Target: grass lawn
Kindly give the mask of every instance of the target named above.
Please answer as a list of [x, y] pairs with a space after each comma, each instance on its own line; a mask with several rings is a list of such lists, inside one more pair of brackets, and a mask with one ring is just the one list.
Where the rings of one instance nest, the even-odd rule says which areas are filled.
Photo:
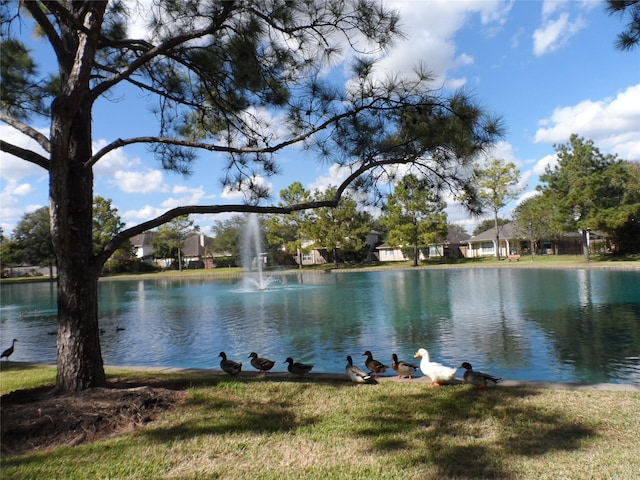
[[[0, 477], [15, 479], [85, 478], [196, 479], [433, 479], [450, 478], [549, 479], [570, 478], [627, 479], [640, 478], [640, 393], [512, 387], [501, 387], [479, 392], [467, 385], [430, 388], [425, 383], [388, 381], [375, 385], [358, 385], [335, 379], [259, 378], [252, 376], [236, 378], [199, 372], [151, 372], [107, 369], [108, 377], [171, 385], [180, 380], [187, 390], [186, 401], [145, 426], [105, 440], [18, 456], [2, 456]], [[56, 374], [53, 366], [27, 369], [4, 369], [0, 374], [0, 391], [4, 394], [16, 388], [28, 388], [53, 382]]]

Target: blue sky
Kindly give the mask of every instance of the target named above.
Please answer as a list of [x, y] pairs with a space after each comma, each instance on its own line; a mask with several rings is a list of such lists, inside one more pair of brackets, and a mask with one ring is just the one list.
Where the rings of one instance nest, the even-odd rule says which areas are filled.
[[[514, 162], [520, 170], [524, 197], [531, 195], [545, 166], [555, 161], [553, 144], [567, 143], [572, 132], [592, 141], [603, 153], [616, 153], [622, 159], [640, 162], [640, 50], [621, 52], [614, 48], [615, 37], [624, 27], [623, 19], [604, 12], [604, 3], [596, 0], [579, 1], [403, 0], [389, 3], [400, 11], [406, 40], [398, 41], [381, 63], [379, 73], [408, 72], [419, 62], [427, 66], [443, 89], [463, 88], [474, 95], [487, 110], [503, 117], [507, 131], [505, 137], [488, 156]], [[128, 226], [150, 219], [177, 205], [202, 205], [239, 203], [243, 200], [222, 189], [220, 179], [222, 162], [213, 154], [202, 154], [194, 165], [192, 176], [187, 178], [163, 170], [143, 146], [131, 146], [108, 155], [95, 167], [95, 194], [110, 199]], [[47, 204], [48, 178], [44, 170], [0, 152], [0, 223], [7, 235], [25, 214]], [[137, 92], [120, 90], [98, 103], [94, 112], [94, 150], [118, 138], [155, 134], [158, 126], [147, 112], [153, 106]], [[309, 190], [338, 184], [346, 174], [331, 163], [320, 162], [294, 148], [279, 157], [283, 175], [261, 180], [272, 188], [274, 202], [278, 201], [278, 191], [299, 180]], [[471, 218], [450, 199], [448, 208], [449, 220], [463, 225], [470, 234], [478, 220]], [[21, 146], [35, 148], [35, 144], [0, 122], [0, 137]], [[51, 53], [45, 43], [25, 37], [46, 72]], [[206, 234], [216, 220], [223, 216], [193, 216]], [[133, 25], [132, 37], [144, 32]], [[514, 202], [500, 214], [508, 217]], [[35, 125], [46, 133], [48, 126]]]

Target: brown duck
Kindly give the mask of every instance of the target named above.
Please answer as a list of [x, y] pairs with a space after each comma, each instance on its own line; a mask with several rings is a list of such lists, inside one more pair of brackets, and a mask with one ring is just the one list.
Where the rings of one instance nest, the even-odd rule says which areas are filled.
[[240, 374], [242, 367], [242, 363], [237, 362], [229, 359], [227, 359], [225, 352], [220, 352], [219, 357], [222, 357], [220, 364], [221, 369], [227, 373], [234, 376]]
[[378, 374], [383, 373], [390, 367], [373, 358], [372, 353], [368, 350], [362, 355], [367, 357], [366, 361], [365, 359], [365, 364], [369, 371], [374, 374], [374, 378], [378, 379], [377, 378]]
[[258, 357], [257, 353], [253, 352], [249, 355], [251, 365], [256, 369], [260, 371], [261, 375], [266, 375], [267, 371], [269, 371], [275, 365], [275, 361], [270, 360], [265, 358]]
[[311, 371], [313, 367], [313, 364], [307, 364], [299, 362], [294, 362], [292, 357], [288, 357], [285, 361], [288, 365], [288, 370], [290, 373], [298, 375], [302, 377], [303, 376]]

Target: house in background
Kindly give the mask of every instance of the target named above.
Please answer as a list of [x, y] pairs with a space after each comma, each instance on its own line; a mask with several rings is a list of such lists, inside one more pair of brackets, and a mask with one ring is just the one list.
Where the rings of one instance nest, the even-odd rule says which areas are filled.
[[134, 248], [136, 257], [150, 263], [153, 261], [153, 253], [154, 249], [152, 243], [156, 232], [148, 231], [143, 233], [133, 236], [130, 241]]
[[[189, 237], [184, 240], [181, 255], [184, 264], [189, 268], [214, 268], [213, 258], [205, 258], [205, 251], [212, 243], [214, 239], [202, 234], [197, 234]], [[135, 235], [130, 241], [134, 248], [136, 257], [148, 263], [155, 263], [165, 268], [171, 264], [172, 259], [156, 259], [153, 254], [154, 250], [153, 245], [153, 240], [156, 232], [152, 231], [148, 231], [141, 234]]]
[[183, 263], [189, 268], [191, 269], [214, 268], [213, 258], [205, 256], [206, 249], [213, 244], [213, 239], [203, 234], [196, 234], [185, 239], [183, 243], [182, 254]]
[[308, 265], [317, 265], [326, 264], [328, 261], [328, 254], [326, 249], [309, 248], [315, 243], [307, 240], [302, 241], [303, 246], [303, 250], [301, 255], [296, 255], [295, 260], [296, 264], [300, 264], [300, 256], [301, 258], [303, 266]]
[[510, 254], [519, 252], [520, 243], [514, 237], [514, 226], [512, 222], [498, 227], [499, 241], [500, 245], [496, 246], [496, 229], [492, 228], [469, 238], [468, 243], [467, 258], [473, 258], [491, 256], [495, 256], [498, 249], [501, 257], [505, 257]]
[[[577, 232], [566, 233], [559, 239], [544, 239], [536, 241], [534, 253], [538, 255], [550, 254], [563, 255], [573, 255], [582, 253], [582, 235]], [[500, 256], [504, 257], [514, 254], [530, 254], [531, 239], [525, 234], [514, 232], [514, 223], [509, 223], [499, 227]], [[467, 258], [473, 258], [496, 255], [495, 229], [494, 227], [468, 239], [468, 247]], [[589, 238], [592, 242], [601, 237], [595, 232], [590, 232]]]
[[[465, 258], [468, 248], [467, 240], [471, 237], [465, 232], [459, 232], [455, 231], [449, 233], [444, 241], [428, 245], [428, 252], [429, 258], [436, 257]], [[404, 261], [412, 259], [412, 255], [408, 257], [404, 255], [402, 247], [391, 247], [388, 243], [384, 243], [376, 247], [378, 259], [383, 262]], [[426, 249], [421, 248], [419, 254], [419, 261], [429, 260], [425, 257], [424, 250]]]
[[462, 258], [466, 257], [469, 245], [468, 240], [472, 237], [465, 232], [453, 231], [448, 233], [446, 239], [442, 242], [429, 245], [429, 257], [435, 257]]
[[[410, 259], [405, 256], [400, 247], [391, 247], [388, 243], [384, 243], [375, 248], [378, 252], [378, 257], [381, 262], [406, 261]], [[422, 253], [420, 253], [419, 257], [421, 261], [424, 259]]]

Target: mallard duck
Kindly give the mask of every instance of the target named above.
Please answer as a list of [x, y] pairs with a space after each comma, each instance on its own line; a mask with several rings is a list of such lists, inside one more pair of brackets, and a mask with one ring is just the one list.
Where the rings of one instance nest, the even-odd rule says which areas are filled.
[[353, 382], [358, 383], [376, 383], [375, 379], [371, 375], [367, 374], [361, 369], [357, 366], [353, 365], [353, 361], [351, 356], [347, 356], [346, 359], [348, 363], [345, 368], [345, 373], [349, 379]]
[[0, 359], [5, 358], [9, 361], [9, 357], [13, 354], [14, 350], [15, 342], [19, 341], [18, 340], [14, 338], [12, 341], [12, 345], [3, 351], [1, 355], [0, 354]]
[[479, 390], [483, 389], [490, 385], [495, 385], [503, 379], [482, 372], [474, 371], [471, 364], [467, 362], [463, 362], [460, 367], [465, 369], [463, 376], [463, 378], [466, 382], [477, 386]]
[[265, 358], [258, 357], [257, 353], [252, 352], [249, 356], [251, 359], [251, 365], [258, 370], [259, 370], [262, 375], [266, 375], [267, 371], [269, 371], [275, 365], [275, 361], [270, 360]]
[[414, 356], [414, 358], [421, 357], [420, 365], [420, 369], [424, 375], [428, 376], [431, 380], [431, 386], [439, 386], [443, 383], [451, 381], [454, 377], [458, 369], [456, 368], [445, 366], [439, 363], [430, 361], [429, 354], [427, 350], [421, 347]]
[[411, 381], [413, 375], [418, 368], [418, 367], [412, 364], [408, 363], [404, 361], [399, 361], [397, 356], [394, 352], [392, 355], [392, 363], [391, 365], [392, 369], [398, 373], [398, 378], [404, 377], [408, 377], [409, 381]]
[[288, 363], [288, 371], [293, 374], [296, 374], [302, 377], [305, 374], [310, 372], [313, 367], [313, 364], [307, 364], [299, 362], [294, 362], [292, 358], [288, 357], [285, 361], [285, 363]]
[[242, 367], [242, 363], [227, 359], [225, 352], [220, 352], [219, 357], [222, 357], [222, 360], [220, 362], [220, 366], [223, 371], [229, 374], [234, 376], [240, 374]]
[[374, 378], [377, 378], [378, 373], [384, 373], [389, 367], [385, 365], [379, 361], [373, 358], [372, 353], [368, 350], [362, 355], [367, 357], [365, 364], [368, 369], [369, 369], [370, 373], [374, 373]]

